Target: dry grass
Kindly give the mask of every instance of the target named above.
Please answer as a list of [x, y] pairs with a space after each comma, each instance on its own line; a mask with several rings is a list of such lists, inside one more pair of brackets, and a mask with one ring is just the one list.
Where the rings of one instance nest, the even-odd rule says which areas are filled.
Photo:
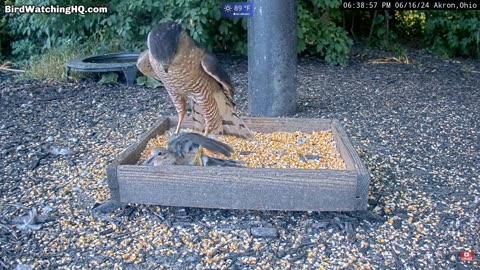
[[[67, 79], [65, 66], [65, 62], [66, 62], [79, 57], [83, 55], [82, 50], [74, 48], [63, 48], [61, 49], [52, 49], [45, 52], [39, 55], [32, 56], [26, 69], [26, 72], [22, 74], [22, 77], [30, 79], [34, 79], [43, 80], [47, 79], [57, 81], [64, 81]], [[70, 75], [73, 79], [77, 79], [80, 77], [79, 73], [72, 72]]]

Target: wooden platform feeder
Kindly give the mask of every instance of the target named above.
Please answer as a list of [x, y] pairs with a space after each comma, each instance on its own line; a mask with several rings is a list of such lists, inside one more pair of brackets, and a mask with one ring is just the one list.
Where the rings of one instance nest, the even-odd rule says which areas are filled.
[[[134, 144], [126, 150], [107, 168], [108, 182], [112, 199], [125, 203], [138, 203], [169, 206], [234, 209], [305, 211], [350, 211], [366, 209], [369, 183], [369, 175], [339, 122], [335, 120], [295, 118], [244, 118], [245, 123], [253, 130], [263, 133], [278, 131], [292, 132], [296, 131], [307, 132], [331, 130], [338, 149], [346, 165], [346, 170], [281, 169], [259, 168], [196, 167], [188, 166], [162, 166], [152, 167], [136, 165], [149, 140], [162, 134], [168, 129], [176, 126], [176, 118], [169, 117], [161, 119]], [[184, 127], [191, 127], [191, 121], [185, 121]]]

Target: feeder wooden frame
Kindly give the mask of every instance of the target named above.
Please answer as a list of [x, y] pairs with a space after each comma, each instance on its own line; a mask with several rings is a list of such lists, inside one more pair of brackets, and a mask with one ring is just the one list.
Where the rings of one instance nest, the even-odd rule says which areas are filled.
[[[269, 118], [247, 117], [243, 118], [246, 125], [253, 130], [264, 133], [279, 131], [293, 132], [294, 131], [309, 132], [325, 130], [331, 130], [339, 152], [346, 165], [346, 170], [283, 169], [269, 168], [196, 167], [188, 166], [161, 166], [153, 167], [136, 165], [149, 140], [160, 135], [177, 124], [177, 117], [165, 117], [160, 119], [132, 145], [117, 157], [107, 169], [108, 183], [112, 199], [125, 203], [138, 203], [169, 206], [233, 209], [304, 211], [343, 211], [366, 210], [368, 205], [369, 174], [349, 140], [345, 131], [337, 120], [309, 118]], [[185, 120], [183, 127], [192, 127], [192, 120]]]

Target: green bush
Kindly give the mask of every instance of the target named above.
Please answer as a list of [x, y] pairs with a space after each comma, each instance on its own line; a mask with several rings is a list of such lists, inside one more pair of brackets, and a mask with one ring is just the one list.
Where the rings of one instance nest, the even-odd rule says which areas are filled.
[[[145, 41], [148, 33], [152, 26], [160, 21], [170, 20], [174, 19], [181, 22], [183, 26], [195, 40], [202, 44], [210, 50], [223, 51], [245, 54], [247, 49], [247, 19], [235, 19], [221, 18], [220, 0], [170, 0], [164, 1], [142, 0], [137, 1], [115, 0], [111, 1], [101, 0], [92, 1], [64, 0], [57, 0], [55, 4], [64, 5], [106, 6], [109, 10], [108, 14], [65, 15], [61, 14], [15, 14], [12, 18], [10, 25], [16, 40], [12, 45], [14, 55], [20, 58], [26, 58], [44, 51], [73, 43], [89, 51], [101, 53], [113, 51], [138, 51], [146, 47]], [[341, 0], [301, 0], [299, 4], [298, 14], [299, 18], [299, 52], [323, 55], [328, 63], [345, 65], [351, 42], [344, 30], [335, 25], [339, 22], [340, 14], [338, 8]], [[27, 4], [44, 5], [49, 4], [50, 0], [31, 0], [21, 1], [17, 0], [15, 4]], [[327, 14], [327, 19], [318, 17], [319, 12]], [[309, 10], [310, 6], [314, 11]]]
[[390, 27], [392, 17], [389, 13], [385, 12], [386, 13], [382, 13], [378, 13], [375, 17], [371, 18], [374, 21], [370, 23], [370, 27], [373, 27], [373, 29], [370, 29], [368, 43], [372, 46], [378, 46], [384, 49], [389, 50], [392, 45], [392, 41], [398, 39], [395, 33]]
[[348, 59], [348, 55], [353, 42], [348, 36], [347, 32], [342, 28], [336, 25], [341, 19], [341, 15], [337, 8], [341, 5], [341, 0], [317, 0], [307, 1], [297, 1], [297, 8], [298, 18], [297, 26], [298, 52], [310, 54], [315, 54], [323, 56], [328, 64], [335, 64], [346, 65]]
[[423, 37], [425, 29], [425, 21], [426, 19], [425, 12], [421, 11], [409, 10], [404, 11], [399, 11], [395, 12], [395, 16], [396, 22], [395, 29], [399, 36], [403, 38], [414, 38]]
[[6, 17], [4, 17], [0, 19], [0, 61], [7, 53], [10, 41], [10, 37], [8, 32], [6, 28], [7, 22], [7, 21]]
[[[55, 4], [62, 6], [73, 5], [96, 6], [108, 6], [108, 14], [67, 15], [63, 14], [11, 14], [0, 19], [0, 57], [10, 52], [19, 59], [27, 59], [31, 56], [50, 51], [73, 46], [85, 53], [105, 53], [115, 51], [139, 51], [146, 48], [146, 38], [152, 26], [161, 21], [178, 20], [193, 38], [209, 50], [222, 51], [245, 54], [247, 49], [247, 19], [235, 19], [221, 18], [220, 6], [221, 0], [167, 0], [163, 1], [147, 0], [130, 1], [122, 0], [56, 0]], [[469, 56], [479, 56], [479, 42], [480, 36], [479, 11], [430, 11], [425, 13], [413, 11], [402, 11], [395, 14], [394, 27], [386, 34], [385, 15], [379, 14], [373, 23], [372, 39], [376, 41], [391, 40], [396, 37], [423, 37], [435, 52], [448, 56], [462, 55]], [[356, 29], [364, 29], [360, 34], [371, 36], [365, 29], [370, 29], [372, 14], [348, 12], [342, 14], [340, 10], [341, 0], [298, 0], [297, 5], [298, 52], [303, 54], [320, 55], [330, 64], [346, 65], [352, 41], [345, 29], [338, 26], [352, 20], [352, 27], [348, 27], [352, 32]], [[47, 5], [51, 4], [51, 0], [15, 0], [16, 5], [24, 4]], [[13, 0], [6, 0], [5, 4], [12, 4]], [[356, 27], [360, 24], [367, 26], [362, 28]]]
[[[246, 51], [246, 19], [222, 19], [218, 1], [180, 0], [161, 1], [143, 0], [133, 2], [124, 0], [104, 1], [57, 0], [57, 5], [63, 5], [108, 6], [108, 14], [88, 14], [82, 15], [74, 14], [70, 15], [60, 14], [21, 14], [13, 16], [12, 25], [13, 33], [19, 40], [13, 43], [13, 52], [17, 57], [24, 58], [55, 47], [60, 47], [66, 44], [74, 43], [87, 48], [87, 50], [103, 53], [113, 51], [138, 51], [146, 47], [146, 38], [152, 26], [159, 22], [173, 19], [180, 21], [193, 38], [210, 49], [225, 50], [229, 49], [241, 53]], [[49, 4], [49, 0], [28, 0], [21, 3], [38, 5]]]
[[[79, 47], [84, 47], [87, 42], [94, 38], [99, 41], [103, 41], [101, 36], [104, 32], [105, 24], [102, 24], [102, 19], [107, 15], [101, 14], [88, 14], [82, 15], [76, 14], [72, 15], [60, 14], [15, 14], [11, 16], [9, 24], [16, 41], [12, 43], [13, 54], [19, 58], [25, 59], [32, 55], [38, 54], [45, 51], [74, 44]], [[97, 6], [105, 6], [108, 1], [87, 1], [65, 0], [58, 0], [55, 4], [62, 6], [74, 5]], [[46, 0], [26, 0], [22, 1], [16, 0], [15, 5], [25, 4], [28, 5], [50, 5], [52, 1]], [[100, 44], [106, 46], [110, 46], [110, 42]], [[103, 49], [102, 45], [100, 48], [96, 47], [99, 51]]]
[[[5, 56], [9, 54], [10, 50], [10, 48], [11, 38], [9, 29], [7, 28], [8, 24], [8, 18], [4, 12], [4, 8], [3, 5], [0, 5], [0, 60], [1, 60], [6, 57]], [[7, 0], [3, 3], [6, 5], [11, 5], [11, 0]]]
[[460, 12], [448, 11], [431, 11], [427, 13], [425, 31], [427, 32], [425, 37], [427, 42], [435, 53], [448, 57], [457, 56], [469, 56], [480, 57], [480, 11], [464, 11]]

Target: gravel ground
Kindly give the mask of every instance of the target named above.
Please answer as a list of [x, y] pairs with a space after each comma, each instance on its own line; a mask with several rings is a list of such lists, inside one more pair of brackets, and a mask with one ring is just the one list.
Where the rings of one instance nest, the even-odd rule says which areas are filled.
[[[316, 59], [299, 60], [298, 117], [339, 118], [371, 174], [370, 205], [368, 212], [342, 213], [237, 211], [130, 205], [109, 214], [100, 213], [95, 207], [109, 197], [105, 176], [105, 168], [122, 150], [134, 142], [139, 135], [151, 126], [158, 116], [173, 114], [173, 108], [164, 91], [119, 85], [105, 86], [89, 82], [76, 83], [14, 82], [0, 72], [0, 269], [58, 268], [189, 269], [463, 269], [480, 268], [480, 194], [479, 163], [480, 64], [478, 60], [441, 60], [420, 51], [409, 51], [410, 64], [372, 64], [370, 60], [389, 56], [386, 52], [372, 50], [366, 55], [353, 54], [349, 67], [331, 67]], [[246, 113], [246, 59], [224, 57], [223, 61], [237, 86], [236, 99], [241, 112]], [[458, 254], [463, 250], [473, 250], [476, 256], [475, 262], [460, 262]]]

